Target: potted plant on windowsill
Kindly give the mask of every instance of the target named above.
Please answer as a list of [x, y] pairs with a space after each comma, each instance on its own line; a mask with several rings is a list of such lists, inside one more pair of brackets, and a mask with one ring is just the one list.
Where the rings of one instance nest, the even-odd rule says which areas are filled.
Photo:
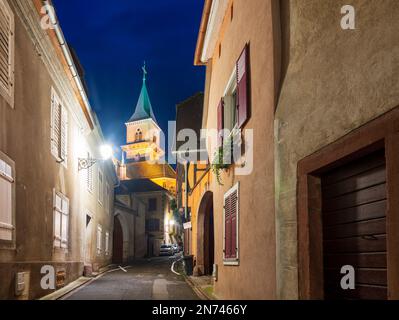
[[216, 175], [216, 179], [219, 185], [223, 186], [223, 184], [221, 180], [221, 171], [223, 170], [227, 171], [232, 163], [232, 140], [230, 137], [222, 146], [218, 147], [215, 153], [213, 163], [212, 161], [211, 168], [212, 172]]

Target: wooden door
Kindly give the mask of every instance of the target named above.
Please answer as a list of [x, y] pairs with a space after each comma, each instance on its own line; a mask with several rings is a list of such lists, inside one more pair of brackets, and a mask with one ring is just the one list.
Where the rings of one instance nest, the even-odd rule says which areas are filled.
[[[380, 151], [330, 171], [321, 178], [322, 188], [323, 253], [324, 261], [324, 290], [326, 299], [387, 299], [387, 255], [386, 232], [386, 212], [387, 208], [386, 189], [386, 170], [384, 152]], [[343, 276], [340, 272], [343, 265], [352, 265], [355, 270], [355, 289], [342, 290], [340, 282]]]

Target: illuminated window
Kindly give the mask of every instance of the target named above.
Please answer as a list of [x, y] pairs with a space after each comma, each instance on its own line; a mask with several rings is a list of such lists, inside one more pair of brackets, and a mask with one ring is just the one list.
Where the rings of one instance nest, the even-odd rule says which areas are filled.
[[5, 155], [0, 152], [0, 240], [11, 241], [13, 240], [13, 233], [14, 229], [13, 222], [13, 210], [14, 206], [13, 197], [15, 185], [15, 174], [12, 172], [14, 171], [11, 164], [8, 160]]
[[54, 191], [54, 247], [64, 248], [64, 249], [68, 248], [68, 241], [69, 219], [69, 202], [68, 198], [61, 193]]
[[136, 142], [137, 141], [142, 141], [143, 139], [143, 135], [141, 129], [139, 129], [141, 128], [137, 129], [135, 137]]

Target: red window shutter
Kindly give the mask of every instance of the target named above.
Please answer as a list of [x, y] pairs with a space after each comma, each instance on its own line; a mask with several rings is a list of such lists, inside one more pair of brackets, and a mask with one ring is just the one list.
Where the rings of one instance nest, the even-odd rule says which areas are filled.
[[237, 203], [237, 190], [230, 195], [231, 207], [231, 218], [230, 216], [231, 224], [231, 253], [230, 257], [233, 258], [237, 258]]
[[249, 49], [248, 45], [246, 45], [240, 57], [237, 62], [236, 70], [237, 80], [237, 97], [238, 95], [237, 104], [237, 117], [238, 127], [242, 128], [243, 126], [249, 118], [249, 70], [248, 66], [249, 56]]
[[225, 198], [225, 259], [230, 259], [232, 254], [231, 249], [231, 238], [232, 234], [231, 233], [231, 197], [229, 196]]
[[224, 120], [224, 103], [223, 99], [221, 99], [217, 111], [217, 118], [218, 116], [217, 122], [218, 140], [218, 147], [221, 147], [223, 144], [223, 138]]

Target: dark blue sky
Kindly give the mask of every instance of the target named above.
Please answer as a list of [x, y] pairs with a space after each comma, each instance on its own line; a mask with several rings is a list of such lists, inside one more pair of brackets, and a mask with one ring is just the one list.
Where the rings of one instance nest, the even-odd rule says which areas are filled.
[[133, 113], [142, 84], [142, 74], [141, 69], [144, 59], [147, 64], [148, 77], [147, 84], [151, 101], [159, 124], [166, 134], [168, 120], [175, 120], [175, 105], [199, 91], [204, 91], [204, 67], [193, 67], [194, 53], [203, 5], [203, 0], [53, 0], [59, 20], [67, 41], [74, 47], [85, 70], [91, 103], [99, 118], [106, 139], [117, 146], [124, 144], [126, 137], [125, 123]]

